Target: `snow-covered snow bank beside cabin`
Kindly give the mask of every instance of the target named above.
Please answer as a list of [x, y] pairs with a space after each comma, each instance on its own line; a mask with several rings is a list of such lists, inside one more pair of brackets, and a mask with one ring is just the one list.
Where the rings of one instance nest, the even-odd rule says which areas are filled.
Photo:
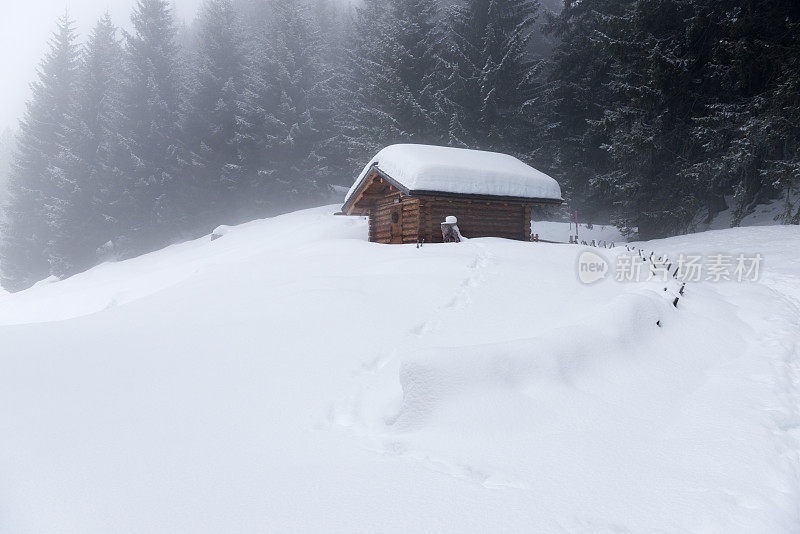
[[[71, 278], [0, 298], [0, 532], [696, 532], [797, 532], [800, 528], [800, 344], [800, 234], [795, 226], [709, 232], [646, 244], [655, 251], [716, 253], [733, 248], [765, 255], [761, 283], [691, 283], [677, 309], [670, 304], [677, 284], [601, 282], [582, 286], [575, 273], [579, 247], [476, 238], [460, 244], [412, 246], [369, 244], [363, 218], [333, 217], [336, 205], [233, 227], [213, 242], [208, 237], [120, 263], [106, 264]], [[625, 248], [595, 250], [611, 260]]]

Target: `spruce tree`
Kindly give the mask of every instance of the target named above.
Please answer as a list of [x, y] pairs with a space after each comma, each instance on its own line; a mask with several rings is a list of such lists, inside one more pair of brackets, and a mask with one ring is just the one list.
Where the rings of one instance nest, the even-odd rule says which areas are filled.
[[[548, 28], [562, 40], [551, 62], [551, 79], [539, 100], [551, 100], [551, 114], [543, 113], [548, 134], [546, 146], [573, 200], [597, 206], [599, 200], [610, 199], [616, 221], [629, 231], [637, 230], [640, 238], [664, 236], [688, 230], [728, 207], [727, 196], [735, 195], [734, 224], [761, 202], [797, 190], [797, 80], [798, 6], [791, 2], [747, 2], [700, 0], [643, 0], [619, 2], [589, 0], [568, 4]], [[797, 207], [787, 203], [781, 217], [787, 222], [800, 217]], [[609, 156], [598, 157], [598, 147]]]
[[536, 141], [530, 138], [536, 135], [525, 109], [534, 96], [535, 81], [541, 64], [533, 58], [529, 46], [540, 6], [538, 0], [469, 0], [451, 8], [448, 15], [450, 45], [447, 51], [449, 66], [449, 99], [455, 106], [454, 117], [451, 117], [451, 139], [460, 139], [466, 145], [493, 150], [518, 152]]
[[312, 0], [309, 5], [313, 25], [316, 29], [322, 50], [321, 59], [324, 66], [321, 87], [332, 113], [326, 124], [326, 140], [321, 143], [316, 152], [325, 162], [326, 175], [320, 178], [326, 183], [350, 186], [353, 171], [348, 158], [347, 142], [341, 127], [352, 119], [349, 103], [350, 87], [350, 79], [348, 75], [347, 45], [353, 33], [353, 7], [349, 4], [343, 4], [334, 0]]
[[612, 60], [611, 80], [606, 84], [613, 96], [606, 108], [602, 123], [608, 137], [604, 147], [614, 162], [613, 168], [597, 179], [613, 196], [618, 205], [617, 222], [628, 231], [637, 230], [641, 239], [667, 236], [688, 229], [700, 205], [701, 180], [682, 171], [698, 156], [699, 146], [691, 137], [692, 115], [703, 103], [704, 93], [697, 81], [703, 70], [703, 30], [704, 18], [699, 18], [691, 2], [680, 0], [633, 1], [618, 15], [607, 15], [601, 29], [604, 50]]
[[543, 30], [558, 43], [545, 63], [545, 79], [532, 99], [532, 109], [541, 141], [538, 152], [533, 155], [540, 163], [540, 167], [558, 180], [571, 207], [590, 219], [607, 217], [612, 207], [608, 192], [594, 178], [610, 171], [611, 161], [606, 151], [601, 148], [608, 140], [600, 123], [611, 100], [612, 92], [609, 88], [612, 60], [603, 48], [599, 33], [608, 15], [619, 15], [625, 3], [618, 0], [567, 0], [560, 12], [549, 16]]
[[182, 68], [179, 60], [180, 51], [176, 43], [176, 29], [168, 0], [138, 0], [132, 16], [133, 33], [125, 35], [125, 72], [123, 79], [121, 118], [119, 129], [124, 160], [120, 162], [120, 169], [125, 180], [119, 204], [120, 226], [126, 230], [118, 244], [127, 248], [128, 254], [150, 250], [186, 235], [190, 225], [188, 212], [191, 208], [183, 162], [184, 148], [180, 142], [179, 128], [182, 104]]
[[119, 157], [119, 139], [116, 131], [119, 119], [121, 65], [123, 56], [116, 28], [107, 13], [94, 27], [83, 50], [77, 84], [77, 94], [69, 121], [69, 132], [60, 151], [56, 165], [64, 196], [64, 209], [59, 213], [56, 239], [53, 252], [58, 275], [67, 275], [82, 271], [103, 259], [104, 252], [113, 252], [107, 244], [117, 235], [116, 195], [123, 183], [117, 164]]
[[23, 289], [51, 274], [52, 251], [58, 229], [56, 225], [65, 204], [64, 191], [54, 170], [55, 159], [64, 143], [74, 96], [78, 53], [72, 21], [65, 15], [60, 20], [50, 43], [50, 48], [39, 67], [37, 79], [32, 85], [32, 95], [21, 123], [17, 147], [8, 186], [8, 200], [0, 247], [2, 262], [2, 286], [13, 291]]
[[444, 92], [446, 71], [442, 55], [445, 38], [440, 20], [438, 4], [435, 0], [401, 0], [389, 3], [378, 0], [367, 0], [358, 8], [348, 70], [351, 108], [348, 122], [343, 125], [355, 167], [385, 145], [398, 142], [447, 143], [446, 126], [449, 119], [447, 96]]
[[187, 149], [191, 152], [192, 194], [192, 218], [199, 225], [207, 227], [229, 217], [235, 217], [237, 206], [245, 197], [239, 142], [243, 111], [242, 97], [246, 63], [241, 24], [230, 0], [208, 0], [202, 7], [198, 21], [196, 53], [183, 128]]
[[703, 109], [696, 113], [694, 135], [703, 148], [703, 155], [687, 172], [708, 178], [707, 196], [716, 201], [709, 208], [710, 215], [728, 206], [723, 196], [734, 194], [734, 224], [738, 224], [758, 204], [780, 195], [786, 195], [786, 206], [780, 218], [785, 222], [799, 222], [800, 208], [791, 204], [792, 194], [800, 184], [800, 172], [798, 147], [800, 130], [800, 75], [797, 67], [800, 54], [800, 5], [792, 1], [752, 2], [697, 0], [697, 8], [707, 15], [710, 30], [706, 39], [709, 43], [708, 64], [704, 79], [713, 98], [707, 100]]
[[244, 170], [250, 179], [258, 204], [255, 208], [260, 215], [284, 211], [293, 206], [309, 205], [327, 195], [330, 172], [323, 148], [333, 135], [333, 109], [328, 82], [332, 76], [321, 60], [323, 45], [304, 1], [272, 2], [273, 18], [270, 34], [263, 36], [249, 74], [242, 145], [244, 149]]
[[[0, 206], [4, 206], [5, 202], [8, 180], [11, 170], [13, 158], [13, 153], [16, 137], [15, 132], [10, 128], [6, 128], [0, 134]], [[0, 220], [2, 220], [2, 213], [0, 213]]]

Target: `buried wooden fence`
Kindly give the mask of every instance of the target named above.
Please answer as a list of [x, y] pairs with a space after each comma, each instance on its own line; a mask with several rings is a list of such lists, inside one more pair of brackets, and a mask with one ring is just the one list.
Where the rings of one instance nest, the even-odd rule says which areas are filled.
[[[678, 274], [680, 270], [680, 266], [676, 264], [673, 271], [673, 262], [670, 262], [667, 254], [656, 256], [654, 252], [650, 251], [649, 255], [643, 249], [632, 246], [624, 245], [628, 252], [636, 252], [643, 263], [649, 262], [649, 271], [653, 276], [657, 276], [657, 261], [662, 268], [666, 266], [667, 277], [671, 276], [674, 280], [682, 282], [678, 293], [672, 301], [672, 304], [677, 310], [679, 301], [684, 295], [686, 287], [686, 281], [679, 279]], [[550, 241], [539, 238], [538, 234], [533, 234], [530, 241], [537, 242], [564, 244], [578, 244], [591, 247], [612, 249], [616, 247], [616, 243], [604, 240], [600, 241], [594, 240], [588, 242], [584, 240], [578, 242], [577, 238], [573, 240], [571, 235], [569, 242]], [[666, 292], [669, 288], [665, 287], [662, 289]], [[656, 323], [661, 326], [660, 320]]]
[[[628, 252], [635, 252], [643, 263], [649, 262], [649, 270], [652, 276], [657, 276], [657, 260], [662, 268], [666, 266], [666, 275], [682, 283], [671, 304], [677, 309], [679, 301], [684, 295], [687, 281], [679, 279], [678, 274], [681, 266], [676, 265], [673, 271], [673, 264], [666, 255], [656, 257], [654, 252], [650, 251], [649, 255], [640, 248], [628, 245], [624, 245]], [[603, 240], [599, 241], [593, 239], [589, 242], [583, 240], [579, 242], [577, 237], [570, 236], [569, 242], [564, 242], [541, 239], [538, 233], [530, 234], [530, 241], [555, 244], [578, 244], [598, 248], [612, 249], [616, 247], [615, 242]], [[459, 241], [461, 236], [457, 229], [455, 217], [448, 217], [446, 221], [441, 224], [444, 241]], [[421, 247], [424, 241], [417, 240], [417, 248]], [[668, 288], [664, 286], [663, 290], [667, 292]], [[656, 325], [661, 326], [660, 319]]]

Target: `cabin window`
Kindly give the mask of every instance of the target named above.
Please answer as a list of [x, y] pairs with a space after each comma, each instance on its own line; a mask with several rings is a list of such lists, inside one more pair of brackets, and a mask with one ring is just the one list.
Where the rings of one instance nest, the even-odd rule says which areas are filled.
[[395, 224], [399, 222], [399, 214], [397, 211], [393, 211], [391, 215], [391, 219], [392, 223], [396, 223]]

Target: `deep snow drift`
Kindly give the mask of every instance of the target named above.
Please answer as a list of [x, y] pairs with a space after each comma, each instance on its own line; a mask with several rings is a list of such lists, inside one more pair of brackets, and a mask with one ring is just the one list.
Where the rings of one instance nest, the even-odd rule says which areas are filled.
[[[0, 532], [489, 532], [797, 532], [800, 527], [800, 366], [800, 233], [797, 227], [761, 227], [710, 232], [644, 244], [658, 253], [761, 253], [765, 259], [760, 283], [690, 283], [677, 309], [671, 305], [679, 283], [605, 281], [583, 286], [576, 277], [576, 260], [585, 247], [488, 239], [425, 247], [369, 244], [364, 219], [333, 216], [336, 205], [229, 228], [214, 242], [208, 237], [0, 298]], [[626, 248], [591, 249], [611, 261]]]

